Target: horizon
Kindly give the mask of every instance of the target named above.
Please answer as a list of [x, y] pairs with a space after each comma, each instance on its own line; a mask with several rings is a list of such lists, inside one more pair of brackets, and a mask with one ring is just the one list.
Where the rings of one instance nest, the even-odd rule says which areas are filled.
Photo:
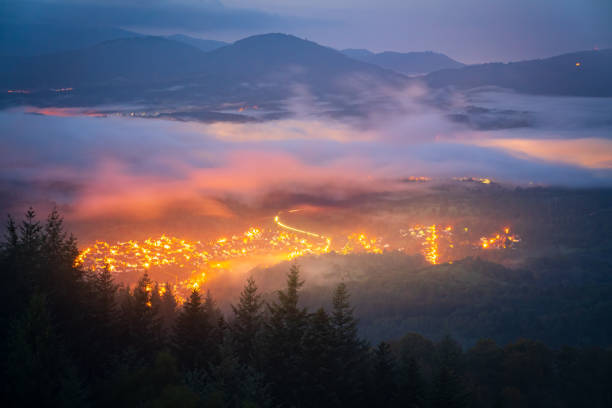
[[[400, 51], [392, 49], [382, 49], [375, 51], [365, 48], [354, 47], [342, 48], [335, 48], [326, 44], [317, 42], [306, 37], [301, 37], [290, 32], [284, 32], [280, 31], [274, 32], [263, 32], [250, 34], [244, 37], [239, 37], [232, 40], [213, 38], [184, 33], [185, 32], [173, 32], [166, 34], [149, 34], [133, 31], [137, 35], [156, 37], [170, 39], [175, 35], [181, 35], [195, 39], [209, 41], [218, 41], [227, 43], [227, 45], [231, 45], [239, 41], [254, 37], [261, 37], [270, 35], [281, 34], [312, 42], [319, 45], [333, 49], [340, 52], [349, 51], [368, 51], [375, 54], [390, 53], [410, 54], [413, 53], [432, 53], [446, 55], [444, 53], [431, 49]], [[612, 45], [604, 48], [596, 47], [592, 49], [577, 49], [563, 52], [559, 54], [542, 55], [535, 58], [500, 61], [502, 60], [491, 60], [475, 62], [467, 65], [472, 65], [496, 63], [511, 63], [550, 58], [563, 55], [594, 51], [607, 51], [612, 49]], [[457, 61], [462, 63], [464, 61]]]
[[612, 30], [607, 23], [612, 16], [612, 5], [604, 0], [591, 2], [587, 5], [577, 0], [566, 0], [553, 9], [546, 4], [523, 1], [519, 2], [506, 0], [493, 4], [483, 0], [470, 0], [470, 4], [459, 5], [454, 2], [413, 2], [409, 4], [388, 0], [374, 7], [365, 0], [357, 4], [341, 0], [293, 5], [267, 0], [245, 4], [241, 0], [200, 2], [168, 0], [158, 1], [147, 9], [141, 8], [139, 1], [123, 2], [103, 2], [96, 0], [77, 2], [70, 0], [35, 0], [23, 1], [7, 0], [3, 6], [3, 20], [14, 24], [36, 22], [70, 25], [76, 20], [94, 26], [114, 27], [161, 35], [177, 33], [225, 41], [234, 41], [256, 33], [280, 30], [339, 49], [352, 48], [364, 48], [379, 52], [390, 49], [400, 52], [433, 50], [470, 64], [491, 61], [505, 62], [546, 57], [582, 50], [612, 48]]

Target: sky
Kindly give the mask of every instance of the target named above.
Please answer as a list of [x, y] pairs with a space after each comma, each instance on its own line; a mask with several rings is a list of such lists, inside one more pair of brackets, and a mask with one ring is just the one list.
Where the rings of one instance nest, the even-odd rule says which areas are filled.
[[376, 51], [392, 50], [401, 52], [430, 50], [444, 53], [462, 62], [469, 63], [522, 60], [550, 56], [573, 51], [612, 47], [612, 1], [608, 0], [317, 0], [33, 0], [0, 0], [0, 20], [14, 22], [76, 24], [113, 26], [154, 34], [184, 33], [206, 38], [233, 41], [249, 35], [271, 32], [283, 32], [296, 35], [336, 48], [366, 48]]

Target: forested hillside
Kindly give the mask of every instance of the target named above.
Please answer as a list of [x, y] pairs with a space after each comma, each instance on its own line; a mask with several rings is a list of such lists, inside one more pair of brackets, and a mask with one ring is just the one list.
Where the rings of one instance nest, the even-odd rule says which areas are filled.
[[[55, 211], [42, 223], [30, 209], [21, 223], [9, 219], [0, 254], [0, 269], [5, 290], [0, 311], [2, 342], [3, 400], [7, 406], [45, 406], [246, 407], [291, 406], [465, 407], [516, 406], [560, 407], [573, 406], [608, 407], [612, 401], [612, 352], [608, 347], [550, 348], [542, 342], [522, 339], [502, 346], [484, 338], [465, 350], [449, 335], [434, 342], [412, 332], [391, 343], [368, 344], [357, 335], [357, 318], [351, 305], [351, 296], [360, 297], [359, 289], [350, 294], [345, 284], [338, 284], [329, 296], [330, 308], [310, 310], [302, 306], [302, 280], [298, 266], [291, 266], [285, 277], [287, 285], [267, 302], [262, 299], [255, 280], [249, 279], [231, 313], [223, 315], [211, 294], [194, 289], [186, 302], [179, 306], [169, 286], [164, 290], [145, 274], [133, 288], [116, 286], [108, 269], [95, 274], [75, 268], [76, 240], [64, 231], [61, 217]], [[478, 263], [465, 262], [461, 267], [478, 271]]]
[[[440, 265], [428, 265], [422, 258], [398, 253], [312, 256], [299, 259], [307, 281], [303, 297], [305, 306], [314, 307], [329, 305], [329, 295], [335, 285], [343, 281], [353, 294], [353, 304], [359, 317], [359, 332], [369, 340], [375, 342], [401, 337], [405, 332], [417, 332], [436, 340], [449, 333], [465, 346], [473, 345], [480, 338], [487, 337], [503, 344], [525, 337], [539, 340], [553, 346], [570, 345], [609, 345], [612, 341], [612, 325], [609, 318], [612, 313], [612, 264], [601, 252], [583, 252], [570, 255], [532, 259], [519, 268], [512, 269], [478, 258], [469, 258]], [[269, 268], [259, 268], [253, 271], [253, 277], [265, 288], [279, 286], [290, 263], [286, 262]]]

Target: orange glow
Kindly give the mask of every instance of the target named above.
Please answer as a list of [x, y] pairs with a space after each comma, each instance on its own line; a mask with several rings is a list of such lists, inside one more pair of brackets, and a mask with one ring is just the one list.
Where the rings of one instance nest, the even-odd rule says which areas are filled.
[[[364, 232], [358, 232], [333, 239], [318, 233], [294, 227], [282, 222], [280, 213], [272, 218], [271, 228], [252, 227], [240, 234], [223, 237], [206, 242], [185, 240], [164, 235], [139, 241], [128, 241], [111, 244], [102, 241], [82, 250], [75, 261], [75, 265], [95, 272], [107, 267], [113, 274], [132, 273], [141, 274], [146, 271], [152, 276], [163, 274], [174, 281], [174, 292], [178, 302], [182, 302], [190, 290], [202, 288], [208, 278], [230, 270], [238, 264], [264, 258], [280, 261], [307, 255], [320, 255], [335, 250], [342, 254], [365, 253], [380, 254], [387, 250], [403, 250], [403, 248], [393, 248], [381, 237], [373, 237]], [[418, 250], [429, 264], [435, 265], [453, 260], [456, 245], [453, 241], [455, 227], [451, 225], [432, 225], [416, 225], [406, 230], [400, 230], [400, 234], [418, 245]], [[510, 227], [505, 227], [502, 232], [483, 237], [477, 243], [469, 242], [468, 227], [460, 228], [458, 246], [482, 250], [511, 248], [521, 241], [518, 236], [510, 234]], [[160, 286], [159, 292], [162, 296], [166, 290], [165, 286]], [[148, 293], [152, 287], [146, 287]], [[293, 213], [299, 210], [289, 210]]]
[[[137, 174], [124, 163], [108, 158], [101, 160], [96, 168], [92, 169], [88, 182], [78, 193], [71, 216], [74, 220], [104, 218], [139, 220], [162, 219], [166, 214], [180, 211], [194, 215], [234, 218], [237, 214], [220, 198], [226, 194], [235, 194], [241, 197], [258, 197], [267, 193], [271, 188], [298, 185], [306, 189], [311, 189], [324, 184], [336, 188], [339, 195], [350, 194], [356, 191], [370, 192], [387, 191], [403, 188], [397, 180], [384, 177], [385, 170], [366, 171], [370, 166], [368, 162], [343, 159], [321, 166], [305, 163], [290, 154], [258, 151], [235, 151], [221, 157], [219, 167], [196, 168], [179, 161], [164, 162], [182, 177], [169, 177], [163, 174]], [[376, 182], [366, 179], [366, 174], [374, 174]]]
[[[24, 108], [27, 113], [33, 113], [42, 115], [46, 116], [67, 117], [81, 116], [96, 117], [106, 117], [106, 114], [84, 109], [78, 108], [61, 108], [53, 107], [43, 108], [31, 107], [32, 106]], [[60, 89], [55, 91], [60, 92]]]
[[480, 246], [484, 249], [501, 249], [510, 248], [514, 246], [522, 240], [516, 235], [510, 233], [510, 228], [506, 227], [502, 233], [498, 233], [489, 237], [480, 237]]
[[[119, 242], [114, 244], [98, 241], [94, 245], [82, 250], [74, 264], [90, 270], [99, 270], [109, 264], [113, 273], [137, 272], [162, 273], [173, 278], [179, 290], [184, 292], [188, 289], [196, 288], [204, 282], [208, 272], [231, 269], [233, 260], [264, 255], [274, 255], [287, 260], [307, 254], [319, 254], [329, 252], [332, 239], [282, 224], [281, 229], [269, 230], [253, 227], [241, 234], [217, 239], [210, 242], [193, 242], [164, 235], [158, 238], [150, 238], [139, 242], [135, 241]], [[363, 247], [370, 248], [369, 240]]]
[[347, 241], [343, 248], [340, 251], [340, 253], [345, 254], [360, 252], [373, 253], [378, 254], [383, 253], [383, 246], [380, 238], [369, 238], [363, 233], [354, 233], [348, 236]]
[[472, 143], [480, 146], [500, 148], [505, 150], [514, 155], [522, 158], [526, 156], [549, 161], [581, 166], [591, 168], [612, 168], [612, 140], [597, 138], [583, 138], [581, 139], [548, 139], [544, 140], [528, 139], [490, 139], [473, 141]]
[[427, 182], [431, 180], [431, 178], [422, 176], [409, 176], [409, 177], [402, 179], [402, 181], [409, 182]]
[[459, 236], [455, 236], [453, 226], [448, 226], [444, 227], [439, 225], [434, 224], [429, 226], [417, 225], [413, 226], [407, 230], [400, 230], [400, 234], [404, 237], [415, 241], [420, 244], [420, 252], [428, 263], [434, 265], [449, 261], [471, 254], [473, 250], [503, 249], [514, 248], [522, 240], [515, 234], [510, 234], [510, 227], [505, 227], [502, 232], [493, 234], [489, 237], [483, 237], [475, 242], [470, 240], [468, 227], [459, 228], [460, 233]]
[[439, 263], [439, 242], [440, 234], [449, 235], [452, 231], [452, 227], [449, 226], [443, 229], [438, 227], [434, 224], [429, 226], [416, 225], [410, 228], [407, 233], [402, 231], [401, 230], [402, 235], [411, 237], [420, 241], [422, 246], [422, 251], [421, 252], [427, 262], [434, 265]]

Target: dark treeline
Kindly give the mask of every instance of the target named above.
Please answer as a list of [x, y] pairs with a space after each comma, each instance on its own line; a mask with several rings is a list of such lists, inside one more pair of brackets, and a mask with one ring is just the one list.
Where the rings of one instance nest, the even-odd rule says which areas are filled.
[[332, 309], [311, 311], [300, 306], [301, 279], [297, 265], [290, 268], [286, 287], [270, 302], [264, 302], [253, 279], [248, 280], [231, 314], [223, 316], [210, 293], [202, 294], [196, 289], [180, 307], [170, 289], [163, 291], [145, 274], [133, 288], [116, 285], [109, 270], [93, 273], [73, 267], [77, 251], [75, 238], [65, 235], [60, 216], [54, 211], [45, 222], [39, 222], [31, 209], [19, 224], [9, 218], [5, 238], [0, 251], [0, 269], [4, 292], [0, 299], [3, 406], [266, 407], [374, 406], [379, 407], [612, 407], [612, 350], [599, 348], [569, 348], [551, 349], [539, 342], [522, 340], [500, 347], [491, 340], [482, 340], [466, 352], [450, 335], [435, 343], [417, 334], [408, 334], [398, 341], [371, 346], [359, 338], [347, 289], [342, 283], [332, 292]]

